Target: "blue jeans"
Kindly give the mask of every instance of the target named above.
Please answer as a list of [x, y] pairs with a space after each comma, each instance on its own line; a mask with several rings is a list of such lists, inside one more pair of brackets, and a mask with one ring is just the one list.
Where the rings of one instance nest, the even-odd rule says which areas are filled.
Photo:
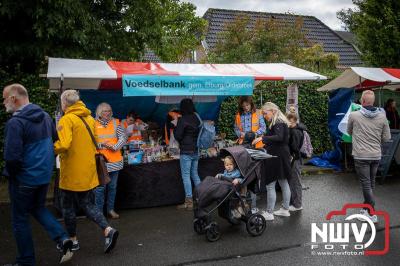
[[[276, 201], [276, 182], [278, 181], [274, 181], [266, 185], [267, 193], [267, 212], [272, 213], [274, 209]], [[287, 210], [289, 209], [289, 205], [291, 196], [291, 193], [289, 185], [287, 179], [278, 179], [279, 184], [282, 190], [283, 203], [282, 204], [283, 208]]]
[[21, 265], [35, 265], [34, 245], [33, 244], [31, 228], [29, 217], [31, 214], [44, 228], [51, 239], [57, 243], [63, 243], [61, 242], [69, 237], [58, 221], [54, 217], [45, 207], [46, 196], [48, 188], [48, 184], [33, 186], [23, 185], [13, 178], [9, 184], [9, 193], [11, 205], [12, 217], [12, 224], [14, 236], [15, 237], [18, 251], [16, 262]]
[[200, 183], [200, 178], [198, 174], [198, 166], [199, 156], [196, 152], [196, 154], [181, 154], [180, 157], [180, 165], [182, 178], [185, 192], [185, 196], [188, 198], [192, 198], [192, 186], [191, 181], [192, 179], [195, 187]]
[[[109, 172], [109, 175], [111, 180], [107, 185], [103, 186], [98, 186], [95, 190], [95, 203], [99, 210], [103, 211], [104, 209], [104, 203], [106, 199], [106, 208], [107, 213], [113, 210], [114, 210], [115, 198], [116, 197], [117, 185], [119, 171], [112, 171], [114, 172]], [[106, 194], [106, 198], [105, 197]]]

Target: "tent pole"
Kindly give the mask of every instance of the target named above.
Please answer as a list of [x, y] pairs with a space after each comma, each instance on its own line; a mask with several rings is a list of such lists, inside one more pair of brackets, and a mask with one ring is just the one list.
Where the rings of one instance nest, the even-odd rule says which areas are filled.
[[61, 118], [62, 113], [61, 98], [61, 94], [63, 93], [63, 89], [64, 77], [62, 72], [60, 75], [59, 90], [59, 94], [57, 107], [55, 112], [55, 116], [56, 124], [57, 125], [60, 118]]
[[62, 72], [60, 75], [60, 79], [59, 90], [60, 94], [62, 94], [63, 90], [64, 77]]

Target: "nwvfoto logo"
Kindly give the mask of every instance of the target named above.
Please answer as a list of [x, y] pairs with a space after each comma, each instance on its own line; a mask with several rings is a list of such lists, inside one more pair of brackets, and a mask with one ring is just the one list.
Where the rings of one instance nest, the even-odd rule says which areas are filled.
[[[311, 223], [311, 250], [333, 250], [335, 249], [346, 250], [350, 249], [358, 251], [363, 251], [363, 255], [383, 255], [389, 252], [389, 229], [390, 223], [388, 213], [383, 211], [375, 211], [370, 204], [345, 204], [342, 210], [332, 211], [326, 216], [326, 220], [329, 221], [335, 216], [347, 216], [344, 220], [344, 222], [327, 222], [319, 224], [315, 223]], [[374, 243], [376, 235], [376, 228], [374, 223], [368, 216], [361, 214], [357, 214], [347, 215], [347, 210], [352, 209], [359, 209], [362, 208], [368, 208], [371, 214], [382, 218], [385, 224], [384, 241], [384, 247], [380, 250], [368, 250], [367, 248], [371, 246]], [[350, 240], [351, 232], [355, 239], [356, 244], [350, 245]], [[358, 219], [365, 221], [362, 223], [356, 223], [351, 221]], [[369, 226], [370, 230], [370, 234], [366, 232]]]

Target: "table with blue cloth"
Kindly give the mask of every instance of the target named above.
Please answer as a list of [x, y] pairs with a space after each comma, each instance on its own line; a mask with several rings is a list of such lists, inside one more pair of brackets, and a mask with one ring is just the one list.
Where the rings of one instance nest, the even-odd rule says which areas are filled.
[[[119, 174], [116, 199], [116, 209], [142, 208], [172, 205], [177, 205], [183, 203], [185, 198], [184, 190], [181, 176], [179, 160], [169, 160], [171, 161], [154, 162], [145, 164], [131, 165], [125, 165]], [[198, 168], [199, 175], [202, 180], [207, 176], [213, 176], [224, 171], [224, 166], [221, 158], [216, 157], [214, 158], [206, 158], [200, 159]], [[282, 173], [280, 165], [280, 160], [277, 158], [271, 158], [263, 161], [261, 174], [262, 172], [261, 184], [265, 184], [264, 180], [269, 180], [273, 177], [280, 177]]]

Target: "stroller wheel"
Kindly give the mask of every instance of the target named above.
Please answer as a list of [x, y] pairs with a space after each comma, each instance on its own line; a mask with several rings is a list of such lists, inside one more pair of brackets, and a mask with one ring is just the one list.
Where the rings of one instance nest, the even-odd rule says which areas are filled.
[[206, 219], [200, 218], [196, 218], [195, 220], [194, 218], [193, 225], [194, 231], [198, 234], [203, 234], [205, 233], [205, 229], [207, 225], [207, 224], [205, 220]]
[[211, 222], [206, 228], [206, 237], [208, 241], [213, 242], [218, 241], [220, 237], [220, 233], [218, 224], [215, 222]]
[[246, 228], [248, 233], [253, 236], [258, 236], [262, 234], [265, 231], [266, 227], [266, 222], [263, 216], [259, 214], [252, 214], [249, 218], [246, 224]]

